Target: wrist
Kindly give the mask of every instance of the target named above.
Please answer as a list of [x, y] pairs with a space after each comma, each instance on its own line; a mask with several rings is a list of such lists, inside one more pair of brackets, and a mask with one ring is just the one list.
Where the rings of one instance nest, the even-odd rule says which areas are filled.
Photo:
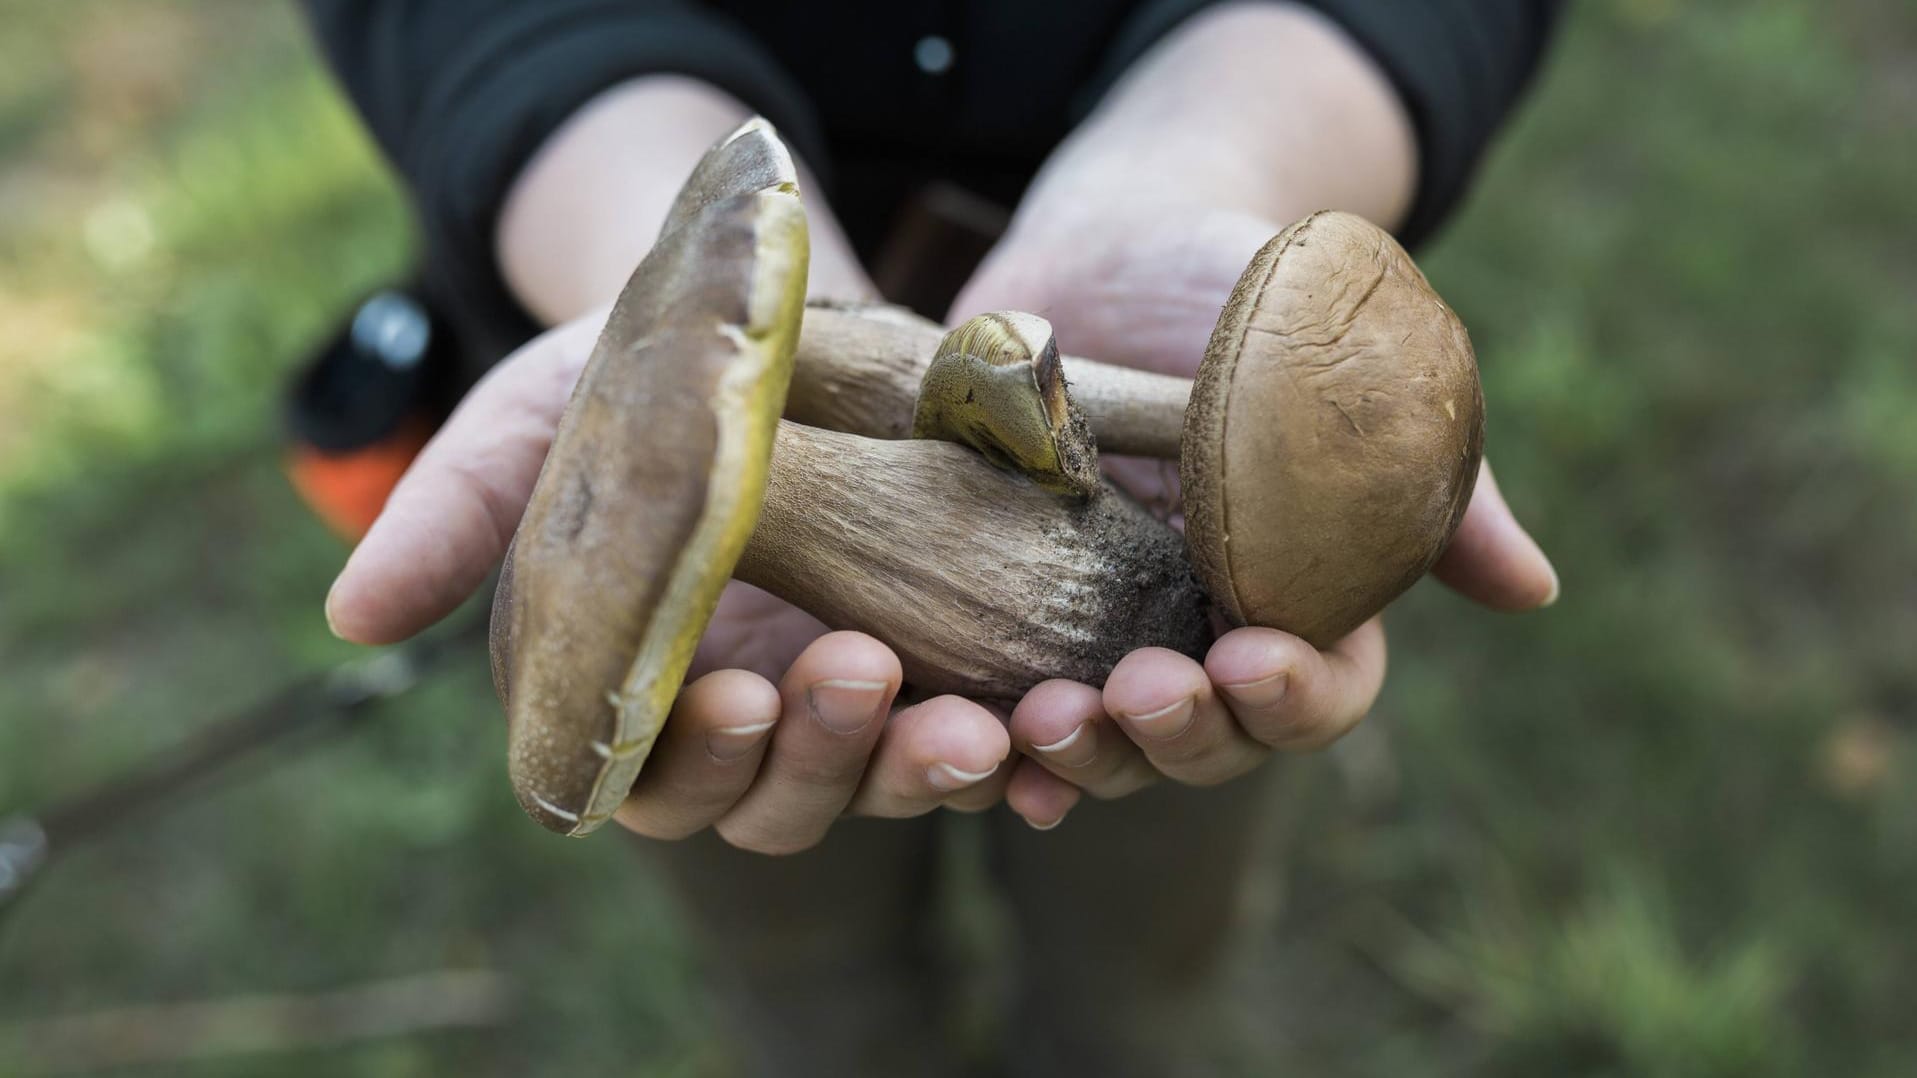
[[1235, 210], [1196, 206], [1081, 205], [1056, 215], [1023, 215], [979, 270], [955, 304], [948, 320], [953, 323], [986, 310], [1019, 309], [1037, 312], [1055, 323], [1065, 352], [1181, 376], [1193, 375], [1222, 305], [1255, 252], [1282, 227], [1276, 222]]
[[1046, 212], [1058, 213], [1087, 196], [1143, 209], [1190, 206], [1237, 210], [1284, 224], [1320, 209], [1345, 209], [1389, 228], [1401, 222], [1416, 191], [1417, 145], [1409, 115], [1385, 73], [1332, 20], [1297, 4], [1258, 3], [1223, 4], [1191, 17], [1139, 59], [1046, 166], [1032, 190], [1041, 197], [1058, 190]]
[[[550, 136], [524, 167], [505, 199], [495, 231], [495, 256], [513, 296], [543, 324], [558, 325], [613, 300], [654, 242], [683, 181], [708, 148], [751, 115], [749, 107], [711, 85], [681, 76], [644, 76], [606, 90], [578, 110]], [[874, 291], [802, 163], [799, 167], [808, 203], [811, 243], [810, 292], [840, 298], [868, 298]]]

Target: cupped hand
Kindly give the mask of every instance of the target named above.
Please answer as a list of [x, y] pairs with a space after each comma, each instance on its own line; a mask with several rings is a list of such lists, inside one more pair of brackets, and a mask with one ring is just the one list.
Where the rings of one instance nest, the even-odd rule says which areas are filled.
[[[1000, 801], [1012, 779], [1007, 724], [978, 703], [947, 695], [899, 708], [900, 664], [889, 648], [863, 633], [831, 632], [801, 610], [736, 582], [723, 595], [668, 724], [617, 820], [637, 833], [675, 839], [711, 827], [736, 847], [767, 853], [795, 852], [817, 843], [841, 814], [910, 817], [941, 807], [978, 811]], [[325, 609], [336, 634], [373, 645], [405, 639], [447, 615], [475, 591], [499, 563], [523, 513], [561, 416], [605, 318], [604, 310], [544, 334], [507, 359], [476, 386], [414, 463], [334, 584]]]
[[[1032, 819], [1072, 800], [1065, 786], [1103, 799], [1123, 796], [1161, 779], [1199, 786], [1223, 782], [1256, 768], [1274, 752], [1319, 749], [1345, 734], [1368, 713], [1382, 686], [1387, 658], [1382, 624], [1375, 618], [1322, 652], [1291, 634], [1264, 628], [1239, 628], [1221, 635], [1201, 662], [1165, 649], [1144, 648], [1122, 659], [1102, 687], [1052, 680], [1029, 691], [1012, 712], [1011, 739], [1023, 757], [1007, 794], [1011, 807]], [[1065, 352], [1185, 376], [1193, 375], [1219, 311], [1238, 276], [1278, 226], [1248, 214], [1177, 205], [1099, 208], [1097, 196], [1082, 190], [1069, 206], [1049, 213], [1042, 192], [953, 305], [951, 322], [994, 308], [1028, 310], [1048, 317]], [[1433, 573], [1460, 593], [1495, 610], [1526, 610], [1551, 603], [1559, 588], [1552, 566], [1514, 517], [1485, 466], [1459, 529]], [[1180, 525], [1176, 471], [1159, 462], [1107, 459], [1106, 471], [1118, 483]]]

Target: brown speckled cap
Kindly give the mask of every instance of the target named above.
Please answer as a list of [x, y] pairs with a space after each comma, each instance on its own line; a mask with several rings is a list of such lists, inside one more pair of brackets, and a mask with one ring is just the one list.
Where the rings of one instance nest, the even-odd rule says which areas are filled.
[[1390, 234], [1354, 214], [1321, 211], [1290, 226], [1263, 247], [1240, 278], [1212, 336], [1194, 385], [1183, 435], [1181, 466], [1190, 556], [1210, 595], [1231, 622], [1279, 628], [1325, 648], [1374, 615], [1421, 577], [1446, 547], [1468, 503], [1482, 453], [1483, 403], [1474, 354], [1462, 324]]

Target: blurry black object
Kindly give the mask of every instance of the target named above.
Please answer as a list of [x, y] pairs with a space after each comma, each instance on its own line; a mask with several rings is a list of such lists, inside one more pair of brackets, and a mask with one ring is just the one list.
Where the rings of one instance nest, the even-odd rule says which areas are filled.
[[998, 203], [947, 181], [926, 185], [905, 201], [872, 261], [872, 278], [886, 300], [906, 307], [934, 321], [944, 321], [954, 300], [1010, 224], [1011, 212]]
[[89, 790], [42, 809], [0, 815], [0, 923], [51, 860], [132, 821], [151, 819], [152, 810], [168, 806], [194, 785], [257, 750], [301, 732], [313, 734], [346, 730], [373, 712], [373, 704], [404, 694], [451, 657], [472, 654], [471, 646], [485, 637], [488, 619], [484, 612], [451, 629], [381, 651], [369, 657], [296, 680], [239, 713], [212, 723], [190, 740]]
[[316, 353], [289, 388], [286, 423], [298, 442], [328, 453], [344, 453], [370, 446], [394, 434], [408, 419], [423, 417], [436, 427], [467, 387], [459, 358], [459, 343], [446, 318], [437, 314], [418, 290], [403, 287], [378, 290], [357, 305], [341, 329]]
[[420, 288], [384, 288], [360, 301], [325, 345], [315, 351], [289, 388], [285, 414], [290, 436], [286, 464], [288, 478], [305, 503], [336, 534], [354, 543], [371, 527], [400, 478], [470, 384], [473, 371], [448, 318], [442, 316]]

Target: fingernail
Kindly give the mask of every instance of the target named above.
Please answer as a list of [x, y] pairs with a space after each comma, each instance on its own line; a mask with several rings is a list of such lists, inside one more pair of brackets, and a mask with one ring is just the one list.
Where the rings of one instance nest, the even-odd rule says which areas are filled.
[[1058, 827], [1069, 813], [1063, 814], [1049, 822], [1042, 824], [1027, 817], [1026, 821], [1030, 827], [1034, 830], [1043, 832], [1052, 830]]
[[1061, 766], [1072, 767], [1083, 767], [1096, 758], [1097, 747], [1095, 741], [1088, 736], [1089, 723], [1081, 723], [1065, 736], [1052, 743], [1043, 745], [1033, 745], [1034, 750], [1045, 755]]
[[989, 769], [979, 772], [967, 772], [948, 763], [940, 762], [930, 766], [927, 771], [928, 782], [936, 789], [949, 792], [959, 790], [973, 785], [992, 775], [996, 768]]
[[877, 716], [887, 687], [886, 682], [833, 679], [817, 683], [808, 690], [808, 705], [813, 716], [830, 731], [843, 735], [855, 734], [870, 725]]
[[1129, 716], [1129, 721], [1134, 728], [1151, 738], [1165, 740], [1176, 737], [1189, 728], [1195, 718], [1195, 698], [1187, 697], [1169, 706], [1150, 713]]
[[336, 622], [334, 611], [334, 598], [338, 586], [337, 581], [330, 587], [323, 605], [324, 615], [329, 632], [337, 638], [345, 639]]
[[772, 729], [777, 720], [770, 720], [761, 723], [710, 730], [706, 738], [708, 752], [716, 761], [729, 762], [747, 755], [761, 742], [766, 732]]
[[1232, 698], [1233, 702], [1256, 708], [1268, 708], [1280, 703], [1288, 690], [1289, 672], [1282, 670], [1269, 676], [1251, 681], [1231, 684], [1223, 684], [1219, 687]]
[[1550, 607], [1558, 601], [1560, 594], [1560, 580], [1554, 566], [1548, 560], [1544, 563], [1550, 575], [1551, 581], [1548, 593], [1540, 604], [1540, 608]]

